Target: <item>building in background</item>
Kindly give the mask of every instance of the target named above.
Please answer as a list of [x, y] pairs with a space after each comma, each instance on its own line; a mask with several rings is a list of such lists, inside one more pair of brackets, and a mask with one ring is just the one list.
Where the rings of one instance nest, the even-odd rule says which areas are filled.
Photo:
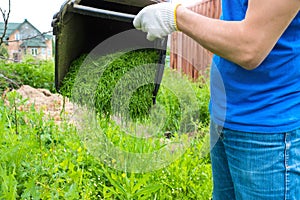
[[[6, 34], [4, 38], [4, 42], [8, 50], [9, 58], [17, 62], [21, 62], [25, 55], [31, 55], [37, 59], [44, 60], [52, 59], [53, 55], [52, 54], [52, 35], [43, 34], [28, 21], [26, 19], [21, 23], [8, 23]], [[0, 23], [0, 35], [2, 35], [4, 31], [4, 23]]]

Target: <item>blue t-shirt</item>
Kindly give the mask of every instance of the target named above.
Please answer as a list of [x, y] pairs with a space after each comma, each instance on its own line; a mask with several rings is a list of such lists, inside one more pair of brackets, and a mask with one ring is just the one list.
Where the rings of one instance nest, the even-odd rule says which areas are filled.
[[[229, 129], [248, 132], [273, 133], [290, 131], [300, 127], [300, 12], [298, 14], [281, 37], [273, 49], [260, 66], [253, 70], [249, 71], [229, 61], [218, 56], [214, 56], [211, 68], [211, 100], [210, 107], [211, 117], [214, 122]], [[248, 4], [248, 0], [222, 0], [222, 12], [221, 19], [238, 21], [244, 19]]]

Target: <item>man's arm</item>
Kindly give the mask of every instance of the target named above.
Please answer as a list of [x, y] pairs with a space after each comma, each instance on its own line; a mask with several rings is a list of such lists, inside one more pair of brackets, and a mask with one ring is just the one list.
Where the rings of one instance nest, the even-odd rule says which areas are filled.
[[255, 69], [267, 56], [292, 20], [300, 10], [300, 0], [249, 0], [247, 13], [245, 19], [241, 21], [224, 21], [210, 18], [197, 14], [182, 6], [177, 7], [177, 25], [179, 30], [191, 37], [205, 48], [218, 55], [235, 63], [248, 70]]

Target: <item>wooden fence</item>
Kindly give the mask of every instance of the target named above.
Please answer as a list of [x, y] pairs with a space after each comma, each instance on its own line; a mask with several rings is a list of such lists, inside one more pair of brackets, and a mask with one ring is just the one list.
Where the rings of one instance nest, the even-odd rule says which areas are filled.
[[[199, 75], [205, 75], [207, 69], [211, 62], [212, 56], [213, 54], [194, 41], [194, 40], [184, 34], [180, 32], [176, 32], [171, 35], [170, 46], [170, 67], [177, 70], [178, 72], [183, 73], [187, 75], [194, 80], [198, 79]], [[221, 0], [204, 0], [196, 4], [190, 9], [200, 14], [213, 18], [219, 18], [221, 11]]]

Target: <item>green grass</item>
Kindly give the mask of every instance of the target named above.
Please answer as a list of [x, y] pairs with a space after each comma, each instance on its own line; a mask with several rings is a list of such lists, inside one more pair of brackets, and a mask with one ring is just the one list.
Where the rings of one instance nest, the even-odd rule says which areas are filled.
[[[125, 87], [129, 90], [131, 85], [119, 85], [118, 82], [123, 78], [126, 73], [128, 73], [137, 66], [148, 65], [152, 65], [148, 67], [149, 72], [134, 70], [130, 79], [132, 85], [133, 81], [141, 82], [140, 75], [145, 79], [149, 78], [146, 75], [150, 76], [151, 80], [154, 80], [155, 76], [153, 68], [153, 64], [158, 63], [158, 55], [156, 51], [150, 50], [142, 50], [138, 51], [132, 51], [125, 53], [121, 52], [94, 59], [90, 62], [85, 62], [88, 58], [84, 55], [72, 62], [68, 73], [64, 79], [60, 90], [63, 96], [71, 97], [74, 93], [74, 84], [79, 94], [83, 96], [94, 96], [93, 105], [98, 113], [107, 116], [111, 115], [114, 112], [123, 112], [119, 110], [113, 111], [112, 109], [111, 102], [116, 86], [122, 87], [121, 90]], [[134, 119], [138, 118], [142, 118], [148, 114], [148, 110], [152, 103], [152, 93], [154, 89], [154, 84], [150, 83], [138, 88], [133, 95], [130, 101], [130, 117]], [[73, 96], [74, 100], [82, 101], [82, 97], [77, 98]], [[127, 81], [123, 81], [124, 84], [128, 83]]]
[[14, 81], [18, 86], [5, 80], [4, 78], [0, 77], [0, 94], [2, 94], [5, 89], [10, 88], [17, 88], [22, 85], [29, 85], [35, 88], [42, 88], [50, 90], [51, 92], [55, 92], [54, 77], [54, 65], [53, 61], [37, 61], [29, 57], [25, 61], [20, 63], [16, 63], [6, 62], [0, 59], [0, 74]]
[[[203, 137], [195, 138], [182, 156], [166, 167], [148, 173], [134, 173], [116, 170], [114, 166], [118, 160], [111, 160], [105, 164], [91, 154], [81, 140], [75, 127], [64, 123], [56, 125], [53, 120], [43, 120], [43, 113], [36, 112], [33, 106], [30, 111], [21, 111], [14, 109], [26, 102], [17, 93], [13, 92], [7, 94], [11, 106], [6, 106], [0, 101], [0, 191], [0, 199], [209, 199], [211, 195], [211, 172], [208, 156], [202, 154], [204, 147]], [[117, 145], [123, 145], [123, 148], [132, 151], [135, 147], [124, 145], [117, 127], [109, 127], [104, 123], [102, 124], [108, 131], [106, 136]], [[200, 130], [207, 133], [208, 129], [204, 127]], [[146, 144], [134, 144], [142, 146]]]
[[[158, 55], [156, 51], [147, 49], [148, 50], [140, 50], [125, 52], [120, 52], [104, 56], [105, 57], [95, 58], [84, 55], [79, 58], [72, 63], [68, 72], [62, 83], [60, 90], [61, 94], [70, 98], [78, 104], [94, 109], [96, 113], [104, 117], [109, 118], [113, 115], [119, 116], [126, 120], [136, 122], [149, 120], [153, 106], [154, 78], [155, 80], [158, 60]], [[204, 84], [199, 88], [200, 83], [191, 83], [186, 77], [178, 75], [168, 68], [165, 71], [164, 78], [156, 98], [160, 106], [164, 107], [166, 117], [161, 119], [165, 121], [162, 130], [175, 132], [180, 130], [180, 122], [183, 120], [190, 121], [184, 118], [199, 118], [202, 123], [207, 123], [208, 115], [207, 103], [208, 97], [208, 86]], [[196, 113], [185, 113], [188, 107], [194, 107]]]
[[[85, 199], [119, 199], [123, 200], [158, 199], [193, 199], [206, 200], [211, 198], [212, 181], [210, 160], [207, 152], [208, 146], [207, 138], [209, 117], [207, 108], [209, 97], [208, 84], [201, 82], [190, 83], [187, 78], [174, 75], [172, 70], [166, 70], [161, 88], [157, 97], [158, 105], [162, 106], [167, 114], [167, 120], [163, 120], [162, 131], [151, 137], [137, 137], [133, 134], [128, 134], [128, 130], [123, 130], [121, 126], [110, 118], [99, 115], [97, 123], [101, 127], [102, 135], [105, 140], [93, 141], [96, 146], [92, 146], [84, 140], [80, 130], [64, 121], [58, 126], [53, 119], [46, 119], [44, 113], [36, 111], [32, 105], [29, 110], [17, 110], [27, 102], [15, 92], [6, 93], [9, 104], [0, 99], [0, 199], [10, 200], [19, 199]], [[123, 157], [110, 157], [110, 147], [116, 147], [125, 152], [130, 152], [144, 154], [160, 151], [168, 145], [176, 145], [180, 141], [185, 141], [189, 138], [187, 134], [179, 134], [180, 127], [185, 120], [183, 109], [193, 117], [195, 113], [184, 109], [187, 103], [196, 102], [199, 120], [195, 121], [197, 134], [188, 144], [180, 156], [160, 168], [153, 166], [145, 166], [145, 169], [155, 169], [137, 173], [125, 169]], [[50, 89], [53, 79], [54, 67], [52, 62], [44, 62], [32, 63], [28, 61], [24, 63], [5, 63], [0, 65], [0, 71], [8, 77], [15, 80], [21, 85], [27, 83], [32, 86]], [[129, 128], [135, 129], [134, 125], [148, 125], [154, 123], [152, 118], [145, 121], [135, 121]], [[174, 137], [166, 139], [164, 135], [165, 129], [174, 133]], [[97, 152], [108, 154], [101, 157], [96, 154]], [[1, 85], [3, 89], [11, 86]], [[137, 164], [146, 164], [137, 160]]]

